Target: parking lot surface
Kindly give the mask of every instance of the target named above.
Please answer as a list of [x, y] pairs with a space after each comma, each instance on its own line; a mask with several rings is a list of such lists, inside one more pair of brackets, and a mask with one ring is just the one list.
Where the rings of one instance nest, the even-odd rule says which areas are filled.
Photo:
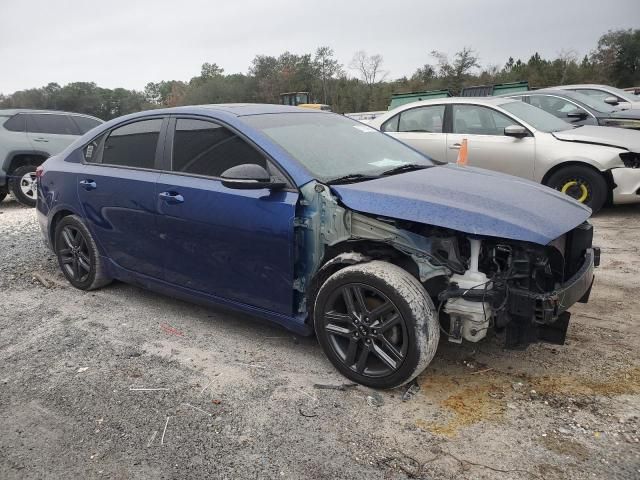
[[56, 259], [43, 245], [34, 212], [7, 199], [0, 204], [0, 478], [308, 478], [543, 479], [640, 478], [640, 206], [606, 209], [595, 217], [596, 244], [602, 246], [602, 262], [589, 303], [575, 305], [566, 346], [537, 344], [524, 351], [504, 351], [500, 337], [458, 347], [442, 340], [434, 361], [418, 379], [419, 388], [378, 391], [349, 384], [327, 361], [314, 338], [302, 338], [252, 318], [229, 311], [206, 309], [117, 282], [93, 293], [73, 289], [58, 270]]

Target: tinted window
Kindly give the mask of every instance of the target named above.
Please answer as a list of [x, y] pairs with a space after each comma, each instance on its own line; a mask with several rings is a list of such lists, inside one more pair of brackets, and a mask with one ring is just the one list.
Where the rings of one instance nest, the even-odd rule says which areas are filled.
[[4, 124], [4, 128], [11, 131], [20, 132], [25, 132], [25, 115], [18, 114], [8, 119]]
[[66, 115], [50, 114], [30, 114], [25, 116], [27, 117], [27, 131], [33, 133], [53, 134], [76, 135], [78, 134], [76, 127]]
[[220, 177], [224, 171], [234, 166], [245, 164], [257, 164], [267, 169], [266, 161], [263, 155], [236, 134], [223, 126], [207, 121], [188, 119], [178, 119], [174, 136], [172, 171], [215, 177]]
[[71, 116], [72, 120], [74, 121], [78, 128], [80, 134], [84, 134], [93, 128], [101, 124], [99, 121], [88, 117], [76, 116]]
[[445, 107], [444, 105], [431, 106], [415, 108], [401, 112], [399, 121], [398, 132], [416, 132], [441, 133], [443, 129], [443, 122]]
[[530, 95], [530, 104], [546, 111], [559, 118], [568, 118], [568, 114], [575, 113], [587, 113], [584, 109], [580, 108], [571, 102], [561, 98], [543, 95]]
[[487, 135], [504, 135], [504, 128], [515, 123], [513, 120], [499, 112], [487, 107], [475, 105], [453, 105], [453, 133], [457, 133]]
[[102, 157], [102, 164], [118, 165], [141, 168], [154, 168], [154, 163], [159, 134], [162, 123], [162, 119], [154, 119], [131, 123], [113, 130], [109, 135], [104, 143], [104, 147]]

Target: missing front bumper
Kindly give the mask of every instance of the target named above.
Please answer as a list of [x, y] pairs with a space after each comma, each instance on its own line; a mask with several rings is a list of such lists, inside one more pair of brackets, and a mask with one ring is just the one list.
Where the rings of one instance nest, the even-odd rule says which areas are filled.
[[506, 328], [506, 346], [512, 348], [524, 347], [530, 343], [541, 341], [559, 344], [564, 344], [570, 317], [567, 309], [577, 302], [587, 303], [594, 280], [594, 269], [599, 264], [600, 252], [599, 248], [595, 247], [586, 250], [583, 264], [577, 272], [557, 289], [551, 292], [537, 293], [519, 289], [510, 289], [508, 293], [508, 310], [511, 320]]

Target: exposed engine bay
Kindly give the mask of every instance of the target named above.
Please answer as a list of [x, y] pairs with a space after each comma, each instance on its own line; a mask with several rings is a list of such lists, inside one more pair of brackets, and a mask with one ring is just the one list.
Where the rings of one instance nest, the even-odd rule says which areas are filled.
[[504, 332], [506, 346], [513, 348], [523, 347], [537, 340], [563, 344], [571, 314], [566, 311], [574, 302], [587, 302], [593, 280], [593, 268], [599, 264], [599, 249], [592, 247], [592, 226], [586, 222], [544, 246], [527, 242], [470, 235], [462, 232], [400, 220], [369, 216], [343, 208], [325, 185], [313, 183], [305, 186], [299, 214], [295, 220], [298, 250], [296, 288], [298, 292], [298, 310], [301, 314], [308, 310], [307, 299], [314, 292], [314, 279], [320, 279], [340, 268], [340, 264], [351, 264], [374, 259], [384, 259], [413, 272], [420, 280], [436, 306], [442, 331], [453, 343], [477, 342], [485, 338], [489, 331]]

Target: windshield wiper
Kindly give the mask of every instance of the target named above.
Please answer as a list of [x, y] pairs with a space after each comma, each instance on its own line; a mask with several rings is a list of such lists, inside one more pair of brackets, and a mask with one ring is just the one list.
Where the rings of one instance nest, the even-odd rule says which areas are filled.
[[345, 183], [349, 183], [368, 180], [379, 178], [379, 176], [375, 175], [366, 175], [358, 173], [350, 174], [339, 177], [331, 180], [326, 183], [332, 185]]
[[386, 176], [404, 172], [418, 170], [428, 168], [428, 166], [419, 164], [404, 164], [385, 171], [380, 175]]

